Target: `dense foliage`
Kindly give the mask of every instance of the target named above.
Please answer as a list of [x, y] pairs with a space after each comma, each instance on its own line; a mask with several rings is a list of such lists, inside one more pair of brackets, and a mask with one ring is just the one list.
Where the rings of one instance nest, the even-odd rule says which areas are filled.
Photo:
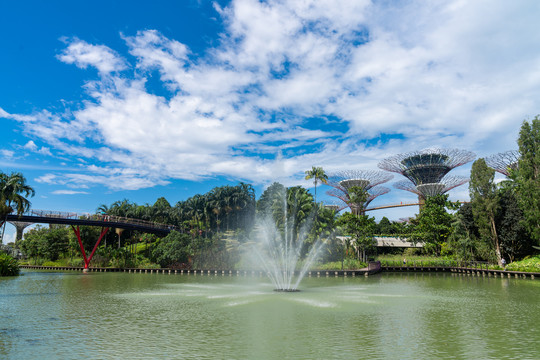
[[514, 180], [516, 191], [516, 196], [520, 207], [523, 212], [523, 223], [532, 238], [540, 245], [540, 117], [538, 116], [530, 122], [525, 121], [522, 125], [518, 141], [520, 157], [518, 165], [512, 172], [512, 179]]
[[414, 242], [420, 242], [424, 244], [425, 251], [441, 256], [441, 251], [443, 246], [446, 242], [452, 232], [452, 215], [448, 213], [447, 209], [454, 210], [459, 204], [448, 201], [448, 195], [441, 195], [432, 196], [427, 198], [424, 205], [421, 209], [417, 219], [413, 222], [414, 226], [414, 230], [410, 235], [410, 239]]
[[495, 171], [487, 166], [486, 161], [482, 158], [475, 161], [472, 166], [471, 174], [470, 187], [469, 185], [473, 216], [480, 236], [480, 240], [489, 243], [494, 252], [498, 264], [502, 266], [502, 256], [500, 243], [496, 223], [496, 217], [500, 210], [500, 199], [498, 190], [494, 180]]
[[191, 249], [190, 250], [191, 237], [186, 234], [182, 234], [176, 231], [173, 231], [157, 242], [157, 244], [152, 253], [153, 260], [162, 267], [175, 267], [190, 268], [189, 264]]
[[0, 276], [14, 276], [19, 274], [19, 266], [17, 260], [12, 257], [4, 252], [0, 252]]

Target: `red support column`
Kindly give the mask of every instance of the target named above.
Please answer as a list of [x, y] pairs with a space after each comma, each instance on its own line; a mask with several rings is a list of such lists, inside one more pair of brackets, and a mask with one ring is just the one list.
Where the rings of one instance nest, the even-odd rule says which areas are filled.
[[80, 235], [80, 229], [78, 225], [77, 225], [76, 229], [73, 225], [71, 226], [76, 236], [80, 246], [84, 261], [85, 265], [84, 264], [84, 268], [88, 270], [89, 264], [102, 239], [108, 231], [109, 229], [108, 227], [102, 228], [102, 230], [98, 240], [95, 245], [89, 257], [87, 258], [86, 254]]
[[88, 263], [85, 251], [80, 235], [80, 229], [78, 225], [77, 225], [76, 229], [72, 224], [71, 227], [75, 234], [79, 243], [81, 251], [82, 252], [85, 265], [85, 269], [89, 268], [88, 267]]
[[95, 245], [88, 259], [88, 263], [90, 262], [102, 239], [108, 231], [110, 229], [107, 227], [103, 228], [102, 229], [102, 230], [98, 240]]

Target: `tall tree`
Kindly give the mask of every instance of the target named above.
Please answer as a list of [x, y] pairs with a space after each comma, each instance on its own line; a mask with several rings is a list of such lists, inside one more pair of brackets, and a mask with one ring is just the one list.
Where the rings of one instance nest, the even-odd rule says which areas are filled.
[[338, 225], [343, 228], [344, 232], [348, 235], [350, 235], [354, 243], [357, 253], [358, 259], [363, 262], [367, 262], [367, 251], [375, 245], [374, 234], [376, 227], [376, 223], [373, 217], [370, 217], [366, 215], [357, 215], [346, 212], [337, 221]]
[[308, 220], [312, 212], [314, 203], [313, 198], [306, 189], [300, 186], [292, 187], [287, 189], [287, 209], [288, 223], [291, 228], [291, 232], [293, 241], [297, 240], [301, 230]]
[[3, 237], [5, 228], [6, 216], [15, 211], [19, 215], [29, 210], [31, 203], [27, 198], [35, 195], [34, 189], [26, 183], [25, 177], [20, 173], [12, 173], [9, 175], [0, 172], [0, 227], [2, 227], [2, 239]]
[[317, 185], [319, 181], [325, 184], [327, 184], [328, 177], [322, 167], [318, 167], [312, 166], [312, 169], [310, 170], [305, 171], [306, 177], [305, 175], [305, 180], [308, 180], [313, 179], [314, 185], [315, 186], [314, 195], [315, 203], [317, 202], [316, 197]]
[[26, 183], [25, 177], [20, 173], [13, 173], [9, 175], [0, 172], [0, 202], [2, 214], [4, 217], [14, 211], [18, 214], [22, 214], [30, 208], [30, 202], [27, 198], [35, 195], [34, 189]]
[[518, 141], [520, 157], [517, 169], [512, 171], [511, 178], [515, 181], [516, 189], [516, 193], [519, 205], [523, 212], [523, 223], [533, 239], [540, 245], [540, 117], [536, 116], [531, 122], [524, 121], [521, 128]]
[[[499, 191], [499, 198], [500, 210], [497, 217], [497, 228], [502, 251], [512, 263], [517, 258], [523, 257], [532, 253], [532, 247], [535, 243], [531, 238], [523, 222], [523, 212], [519, 206], [515, 194], [515, 186], [503, 186]], [[510, 181], [505, 183], [511, 183]]]
[[163, 197], [159, 197], [156, 201], [151, 208], [152, 217], [152, 221], [159, 223], [166, 224], [171, 224], [171, 214], [172, 212], [170, 203]]
[[488, 166], [482, 157], [474, 162], [472, 166], [469, 187], [472, 209], [475, 222], [479, 230], [480, 236], [484, 241], [490, 242], [493, 247], [498, 264], [502, 266], [502, 256], [500, 243], [496, 223], [496, 217], [499, 210], [499, 200], [497, 187], [494, 181], [494, 177], [495, 171]]
[[424, 242], [424, 249], [428, 250], [432, 250], [439, 256], [442, 245], [448, 238], [451, 233], [452, 215], [447, 212], [447, 209], [453, 210], [457, 209], [458, 204], [448, 200], [448, 194], [438, 194], [440, 195], [430, 196], [426, 198], [425, 204], [422, 208], [415, 222], [414, 229], [411, 235], [412, 241], [417, 241]]

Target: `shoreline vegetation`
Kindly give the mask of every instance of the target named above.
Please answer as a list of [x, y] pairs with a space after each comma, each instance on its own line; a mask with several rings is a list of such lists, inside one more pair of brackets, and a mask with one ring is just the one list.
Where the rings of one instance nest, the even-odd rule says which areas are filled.
[[[522, 260], [514, 262], [503, 268], [495, 264], [491, 264], [484, 262], [474, 262], [464, 263], [452, 258], [444, 258], [429, 256], [410, 256], [406, 258], [396, 255], [390, 256], [383, 256], [375, 258], [375, 261], [380, 261], [382, 267], [464, 267], [495, 270], [503, 270], [530, 273], [540, 273], [540, 255], [533, 256], [529, 256]], [[340, 261], [336, 262], [320, 263], [313, 266], [312, 270], [329, 270], [333, 271], [350, 270], [359, 270], [367, 267], [367, 264], [354, 260], [347, 259], [344, 263], [343, 269]], [[54, 267], [75, 267], [79, 268], [83, 267], [83, 258], [76, 258], [71, 261], [68, 259], [60, 259], [56, 261], [46, 261], [39, 263], [31, 261], [19, 261], [19, 265]], [[151, 264], [141, 265], [135, 269], [163, 269], [158, 264]], [[235, 268], [229, 270], [253, 270], [250, 268]], [[102, 268], [116, 268], [112, 266], [95, 266]]]
[[[198, 269], [245, 269], [251, 267], [246, 256], [257, 252], [257, 238], [262, 234], [261, 219], [274, 222], [278, 233], [289, 242], [301, 242], [299, 267], [311, 248], [321, 240], [324, 244], [314, 268], [333, 270], [362, 269], [368, 261], [379, 260], [383, 266], [387, 264], [446, 266], [451, 263], [474, 263], [492, 269], [533, 272], [540, 270], [540, 128], [540, 117], [523, 122], [517, 143], [519, 150], [517, 160], [503, 169], [507, 176], [503, 181], [495, 182], [495, 172], [482, 157], [472, 164], [469, 187], [470, 203], [451, 202], [447, 194], [423, 195], [418, 214], [414, 217], [392, 221], [384, 217], [378, 222], [365, 211], [373, 195], [362, 180], [344, 180], [356, 186], [340, 187], [341, 206], [323, 206], [308, 189], [301, 186], [286, 187], [275, 181], [256, 199], [253, 186], [242, 182], [235, 186], [222, 186], [171, 205], [164, 197], [158, 198], [154, 204], [137, 204], [126, 199], [97, 207], [96, 214], [103, 216], [116, 216], [172, 225], [177, 229], [162, 237], [134, 230], [113, 229], [105, 234], [98, 227], [80, 226], [75, 234], [70, 227], [62, 225], [37, 226], [0, 250], [20, 260], [22, 264], [73, 266], [83, 266], [81, 247], [90, 255], [98, 238], [102, 239], [90, 263], [90, 267]], [[8, 214], [22, 214], [31, 207], [28, 198], [35, 193], [20, 173], [5, 174], [0, 171], [0, 225], [3, 233]], [[422, 244], [421, 248], [376, 247], [375, 236], [402, 237], [414, 244]], [[314, 180], [314, 192], [324, 184], [332, 185], [332, 176], [327, 176], [322, 168], [314, 167], [306, 172], [306, 179]], [[2, 257], [2, 269], [12, 268], [12, 260]]]

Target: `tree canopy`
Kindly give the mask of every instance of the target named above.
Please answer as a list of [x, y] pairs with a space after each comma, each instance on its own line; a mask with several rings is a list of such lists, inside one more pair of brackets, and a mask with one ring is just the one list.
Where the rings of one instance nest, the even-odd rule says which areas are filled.
[[519, 205], [523, 212], [523, 223], [533, 239], [540, 245], [540, 119], [537, 115], [531, 122], [524, 121], [521, 128], [518, 141], [520, 157], [518, 164], [517, 169], [512, 170], [511, 178], [515, 181], [516, 193]]

